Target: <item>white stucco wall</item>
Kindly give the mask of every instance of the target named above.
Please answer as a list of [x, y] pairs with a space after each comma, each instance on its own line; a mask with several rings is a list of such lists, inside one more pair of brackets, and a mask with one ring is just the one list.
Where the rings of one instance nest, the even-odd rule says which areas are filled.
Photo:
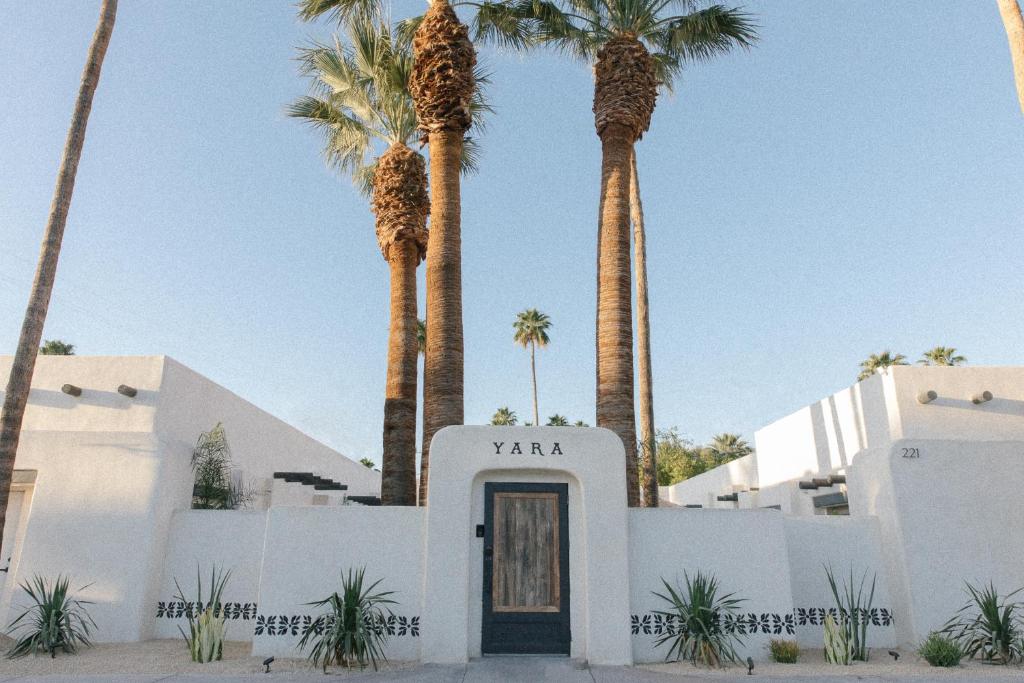
[[203, 600], [207, 600], [210, 572], [214, 567], [231, 572], [223, 597], [228, 640], [251, 640], [255, 623], [268, 512], [255, 510], [222, 511], [216, 510], [188, 510], [176, 512], [172, 517], [157, 604], [152, 605], [154, 622], [152, 633], [155, 638], [180, 638], [178, 627], [188, 631], [184, 610], [188, 607], [178, 600], [175, 578], [183, 591], [187, 602], [196, 601], [196, 573], [199, 569], [204, 588]]
[[[1024, 586], [1024, 498], [1019, 490], [1024, 478], [1024, 441], [954, 441], [903, 439], [888, 448], [865, 451], [849, 470], [850, 514], [877, 516], [890, 574], [896, 581], [893, 590], [900, 643], [915, 643], [943, 624], [966, 601], [963, 582], [986, 583], [991, 580], [1004, 593]], [[916, 448], [921, 457], [904, 457], [904, 448]]]
[[757, 461], [754, 453], [722, 465], [695, 477], [661, 489], [661, 495], [670, 502], [677, 505], [698, 504], [708, 508], [725, 507], [717, 502], [717, 496], [737, 491], [742, 491], [757, 486], [758, 476]]
[[303, 657], [296, 647], [307, 619], [327, 610], [305, 604], [341, 591], [340, 575], [343, 571], [365, 567], [368, 582], [382, 580], [377, 591], [394, 591], [397, 604], [390, 607], [396, 618], [388, 625], [394, 632], [386, 649], [387, 657], [395, 662], [419, 659], [421, 638], [420, 631], [424, 567], [422, 538], [424, 525], [424, 509], [415, 507], [369, 507], [365, 506], [297, 507], [282, 506], [269, 509], [259, 593], [259, 615], [253, 640], [253, 653], [260, 656]]
[[[351, 492], [378, 492], [379, 474], [352, 462], [172, 360], [162, 356], [135, 357], [40, 356], [37, 362], [15, 467], [36, 472], [20, 555], [0, 597], [0, 621], [7, 622], [11, 600], [17, 605], [20, 599], [16, 585], [35, 574], [51, 578], [66, 573], [78, 584], [93, 584], [81, 597], [96, 602], [91, 612], [97, 623], [96, 641], [130, 641], [153, 636], [153, 616], [163, 591], [164, 566], [174, 513], [190, 506], [193, 475], [188, 461], [199, 434], [223, 420], [237, 465], [254, 476], [267, 478], [274, 469], [311, 471], [352, 483]], [[82, 387], [78, 398], [60, 392], [63, 383]], [[138, 389], [133, 399], [115, 392], [121, 383]], [[0, 356], [0, 376], [8, 375], [12, 358]]]
[[[482, 585], [477, 565], [482, 564], [482, 546], [473, 533], [475, 525], [483, 522], [482, 491], [485, 481], [544, 481], [569, 483], [569, 498], [572, 655], [596, 664], [628, 664], [632, 660], [629, 636], [629, 577], [624, 455], [621, 439], [606, 429], [559, 427], [486, 427], [449, 427], [438, 432], [431, 445], [431, 464], [426, 529], [422, 656], [424, 661], [442, 663], [463, 662], [480, 652], [479, 616], [482, 609]], [[522, 454], [511, 454], [511, 444], [518, 441], [526, 445]], [[531, 453], [531, 443], [538, 442], [544, 455]], [[561, 454], [553, 454], [554, 442], [559, 442]], [[506, 444], [502, 452], [497, 452], [496, 442]]]
[[654, 596], [652, 591], [664, 592], [662, 577], [677, 586], [684, 586], [684, 571], [693, 577], [697, 571], [714, 574], [724, 592], [746, 600], [740, 607], [742, 630], [757, 632], [746, 636], [740, 654], [760, 660], [765, 658], [765, 646], [771, 637], [787, 638], [787, 626], [795, 631], [784, 515], [775, 510], [716, 510], [666, 508], [662, 509], [630, 509], [629, 514], [630, 597], [633, 657], [636, 662], [663, 661], [668, 646], [656, 649], [653, 644], [666, 625], [653, 611], [667, 609], [667, 603]]
[[784, 523], [789, 562], [791, 587], [797, 624], [797, 640], [802, 646], [818, 648], [823, 645], [823, 611], [836, 606], [828, 584], [825, 567], [831, 567], [842, 594], [844, 581], [849, 583], [852, 569], [855, 587], [865, 578], [865, 599], [870, 593], [873, 578], [875, 586], [867, 643], [871, 647], [893, 647], [896, 643], [896, 632], [893, 626], [892, 601], [890, 596], [888, 567], [883, 557], [883, 547], [877, 518], [840, 516], [797, 517], [786, 515]]

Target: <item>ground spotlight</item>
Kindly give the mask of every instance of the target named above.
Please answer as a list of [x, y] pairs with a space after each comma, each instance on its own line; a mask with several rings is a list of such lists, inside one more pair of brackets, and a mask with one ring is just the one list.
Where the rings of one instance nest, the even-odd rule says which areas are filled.
[[890, 655], [894, 658], [894, 661], [898, 661], [899, 657], [900, 657], [899, 653], [893, 650], [889, 650], [888, 653]]
[[754, 668], [754, 663], [751, 657], [748, 656], [747, 660], [746, 661], [748, 668], [748, 675], [752, 675]]
[[265, 667], [265, 673], [270, 673], [270, 665], [275, 661], [275, 657], [272, 656], [265, 659], [262, 663]]
[[992, 400], [993, 396], [991, 392], [986, 390], [972, 396], [971, 401], [976, 405], [984, 403]]

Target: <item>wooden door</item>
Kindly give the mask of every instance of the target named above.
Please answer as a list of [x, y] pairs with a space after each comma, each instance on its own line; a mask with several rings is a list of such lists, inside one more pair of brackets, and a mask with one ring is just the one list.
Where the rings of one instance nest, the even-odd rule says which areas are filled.
[[482, 645], [482, 653], [527, 653], [570, 654], [570, 647], [567, 484], [485, 483], [485, 512]]

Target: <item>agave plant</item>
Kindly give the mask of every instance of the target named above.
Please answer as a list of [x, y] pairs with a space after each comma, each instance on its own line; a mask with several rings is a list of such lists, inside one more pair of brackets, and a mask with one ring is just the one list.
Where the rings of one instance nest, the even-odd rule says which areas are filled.
[[870, 623], [869, 617], [873, 602], [877, 576], [873, 575], [869, 590], [865, 596], [867, 571], [863, 574], [859, 584], [855, 586], [853, 571], [851, 566], [849, 581], [844, 581], [841, 593], [831, 567], [825, 567], [826, 575], [836, 606], [839, 617], [837, 625], [843, 632], [850, 646], [853, 660], [868, 661], [869, 651], [867, 644], [867, 630]]
[[298, 644], [299, 651], [311, 647], [308, 657], [314, 664], [322, 667], [326, 674], [327, 666], [338, 664], [347, 667], [357, 664], [364, 669], [368, 661], [377, 671], [379, 659], [385, 661], [384, 648], [388, 639], [388, 634], [381, 624], [392, 613], [385, 605], [396, 604], [390, 597], [394, 591], [374, 592], [381, 579], [365, 587], [365, 567], [355, 571], [351, 569], [341, 575], [342, 593], [335, 592], [325, 599], [307, 604], [318, 607], [328, 607], [329, 612], [318, 616], [306, 627]]
[[1000, 595], [991, 581], [988, 586], [977, 588], [968, 583], [966, 589], [971, 598], [939, 632], [953, 638], [960, 646], [965, 656], [969, 658], [979, 657], [988, 663], [1005, 664], [1024, 659], [1024, 619], [1022, 615], [1024, 604], [1011, 598], [1024, 590], [1020, 588], [1004, 596]]
[[853, 647], [849, 637], [849, 632], [838, 624], [831, 614], [825, 616], [824, 627], [824, 655], [825, 661], [832, 664], [849, 665], [853, 658]]
[[[38, 652], [49, 653], [52, 659], [58, 649], [66, 653], [74, 653], [79, 645], [88, 647], [91, 643], [89, 638], [90, 630], [97, 627], [84, 606], [92, 602], [74, 598], [69, 594], [70, 578], [59, 576], [52, 582], [37, 575], [21, 585], [33, 604], [12, 621], [6, 633], [17, 639], [7, 654], [7, 658], [15, 658]], [[79, 591], [89, 587], [84, 585]]]
[[[189, 629], [188, 634], [179, 625], [179, 630], [187, 643], [192, 661], [202, 663], [222, 660], [226, 626], [222, 608], [221, 596], [231, 574], [230, 570], [225, 572], [214, 566], [211, 571], [208, 598], [204, 603], [203, 584], [199, 568], [197, 566], [197, 597], [194, 603], [194, 608], [186, 611]], [[176, 600], [187, 604], [191, 602], [185, 596], [175, 577], [177, 591]]]
[[739, 605], [745, 600], [734, 597], [733, 593], [720, 595], [720, 585], [714, 575], [698, 572], [692, 580], [684, 571], [684, 588], [675, 588], [662, 577], [666, 593], [653, 593], [671, 605], [670, 610], [655, 610], [655, 614], [660, 614], [675, 623], [675, 627], [656, 640], [655, 647], [668, 643], [670, 647], [665, 661], [687, 659], [694, 664], [700, 663], [710, 666], [720, 666], [724, 661], [739, 662], [739, 656], [735, 648], [743, 642], [737, 631], [727, 632], [722, 627], [723, 620], [737, 618]]

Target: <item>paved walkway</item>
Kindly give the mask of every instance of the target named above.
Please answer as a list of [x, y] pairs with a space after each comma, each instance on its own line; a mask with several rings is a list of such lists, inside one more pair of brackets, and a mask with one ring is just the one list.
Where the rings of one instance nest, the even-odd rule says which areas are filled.
[[[932, 678], [925, 675], [886, 677], [844, 675], [826, 676], [748, 676], [739, 668], [735, 676], [718, 674], [709, 677], [698, 671], [678, 676], [629, 667], [588, 667], [580, 662], [564, 658], [522, 657], [489, 657], [458, 666], [426, 665], [399, 671], [326, 677], [321, 674], [270, 673], [235, 676], [183, 674], [165, 675], [90, 675], [0, 676], [0, 683], [303, 683], [334, 680], [346, 683], [386, 683], [412, 681], [419, 683], [491, 683], [518, 681], [533, 683], [685, 683], [704, 680], [719, 683], [754, 683], [762, 681], [821, 681], [834, 682], [855, 680], [872, 682], [913, 681], [917, 683], [950, 682], [950, 676]], [[1024, 679], [1024, 673], [1016, 671], [1005, 678], [1007, 682], [1021, 683]], [[1005, 680], [986, 677], [986, 681]]]

